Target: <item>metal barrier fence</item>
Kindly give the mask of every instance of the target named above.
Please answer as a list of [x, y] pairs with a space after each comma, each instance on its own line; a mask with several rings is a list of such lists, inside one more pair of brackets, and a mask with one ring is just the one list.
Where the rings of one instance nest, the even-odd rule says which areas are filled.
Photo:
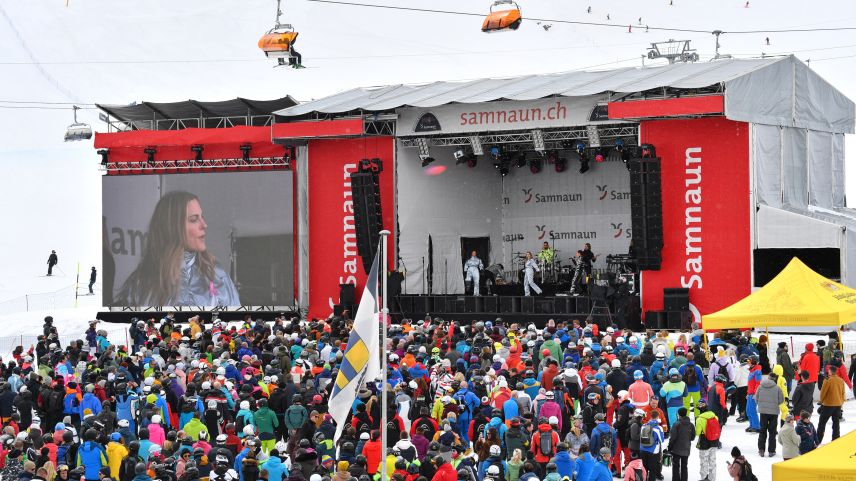
[[34, 311], [49, 311], [66, 308], [71, 308], [75, 306], [75, 285], [71, 284], [56, 291], [50, 292], [30, 294], [10, 299], [0, 302], [0, 315]]
[[[29, 350], [30, 346], [34, 346], [38, 342], [36, 333], [31, 335], [0, 336], [0, 354], [5, 362], [17, 346], [22, 346], [25, 352]], [[128, 328], [125, 324], [115, 324], [99, 323], [98, 329], [107, 331], [107, 339], [113, 344], [118, 345], [128, 345], [129, 341]], [[59, 341], [63, 348], [73, 341], [80, 339], [85, 339], [85, 333], [82, 331], [76, 334], [68, 334], [64, 335], [60, 329]]]

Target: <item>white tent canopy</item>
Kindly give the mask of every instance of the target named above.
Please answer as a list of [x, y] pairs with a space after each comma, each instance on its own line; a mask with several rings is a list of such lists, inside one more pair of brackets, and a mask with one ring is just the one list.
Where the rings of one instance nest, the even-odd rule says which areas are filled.
[[579, 71], [498, 79], [484, 79], [462, 82], [437, 82], [421, 85], [397, 85], [354, 89], [277, 111], [277, 116], [298, 117], [313, 113], [328, 114], [342, 114], [352, 112], [383, 112], [405, 107], [429, 108], [456, 103], [472, 104], [503, 100], [527, 101], [551, 97], [581, 97], [604, 93], [625, 95], [662, 89], [696, 90], [713, 88], [725, 93], [725, 116], [738, 121], [803, 128], [836, 133], [854, 133], [854, 103], [793, 56], [760, 59], [724, 59], [711, 62], [685, 63], [654, 67], [626, 68], [602, 71]]

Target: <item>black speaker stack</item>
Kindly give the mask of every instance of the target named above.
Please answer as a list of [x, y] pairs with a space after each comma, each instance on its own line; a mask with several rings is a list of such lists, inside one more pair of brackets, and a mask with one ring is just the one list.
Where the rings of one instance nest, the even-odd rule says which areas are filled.
[[383, 229], [379, 178], [382, 170], [380, 159], [363, 159], [360, 163], [359, 171], [350, 175], [354, 210], [355, 229], [358, 253], [362, 259], [364, 269], [367, 274], [370, 270], [371, 264], [377, 251], [380, 238], [379, 232]]
[[639, 270], [659, 270], [661, 266], [661, 254], [663, 242], [662, 198], [661, 175], [661, 159], [655, 156], [653, 146], [643, 145], [640, 150], [645, 157], [635, 158], [628, 160], [627, 165], [630, 172], [632, 232], [633, 246]]
[[649, 329], [686, 330], [691, 328], [692, 315], [689, 309], [689, 289], [683, 288], [664, 288], [663, 311], [647, 311], [645, 314], [645, 327]]

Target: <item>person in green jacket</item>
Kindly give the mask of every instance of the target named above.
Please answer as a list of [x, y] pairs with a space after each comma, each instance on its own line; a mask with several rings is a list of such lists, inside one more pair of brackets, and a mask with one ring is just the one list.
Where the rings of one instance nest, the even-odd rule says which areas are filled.
[[193, 418], [185, 425], [183, 429], [185, 433], [195, 441], [199, 441], [199, 433], [202, 431], [207, 431], [208, 430], [205, 424], [199, 419], [199, 415], [195, 411]]
[[257, 409], [253, 416], [263, 452], [268, 453], [275, 447], [276, 439], [275, 433], [279, 423], [276, 415], [268, 406], [267, 399], [263, 398], [257, 401]]

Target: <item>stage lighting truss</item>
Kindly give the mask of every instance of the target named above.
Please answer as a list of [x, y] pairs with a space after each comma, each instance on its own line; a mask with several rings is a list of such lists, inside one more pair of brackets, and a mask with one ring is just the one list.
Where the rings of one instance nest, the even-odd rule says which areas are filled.
[[[528, 151], [534, 150], [535, 136], [532, 131], [513, 131], [497, 133], [482, 133], [478, 135], [460, 135], [405, 137], [399, 138], [403, 147], [418, 148], [422, 151], [420, 143], [425, 142], [425, 149], [432, 147], [471, 147], [476, 155], [484, 155], [480, 151], [482, 145], [502, 146], [505, 152]], [[584, 127], [578, 128], [550, 129], [540, 130], [545, 150], [563, 149], [563, 142], [589, 141], [588, 130]], [[598, 136], [602, 147], [611, 147], [617, 139], [634, 139], [638, 138], [638, 126], [634, 124], [598, 125]], [[635, 140], [631, 142], [624, 140], [624, 146], [635, 145]]]
[[[139, 173], [155, 170], [159, 172], [165, 171], [178, 173], [185, 172], [216, 171], [232, 171], [244, 169], [248, 167], [262, 168], [266, 170], [291, 170], [291, 162], [283, 157], [265, 157], [263, 158], [250, 158], [248, 162], [241, 158], [219, 159], [205, 159], [200, 163], [193, 159], [173, 160], [158, 160], [151, 163], [147, 162], [113, 162], [108, 160], [106, 167], [107, 173]], [[104, 154], [99, 153], [102, 157], [101, 166], [105, 165]]]

